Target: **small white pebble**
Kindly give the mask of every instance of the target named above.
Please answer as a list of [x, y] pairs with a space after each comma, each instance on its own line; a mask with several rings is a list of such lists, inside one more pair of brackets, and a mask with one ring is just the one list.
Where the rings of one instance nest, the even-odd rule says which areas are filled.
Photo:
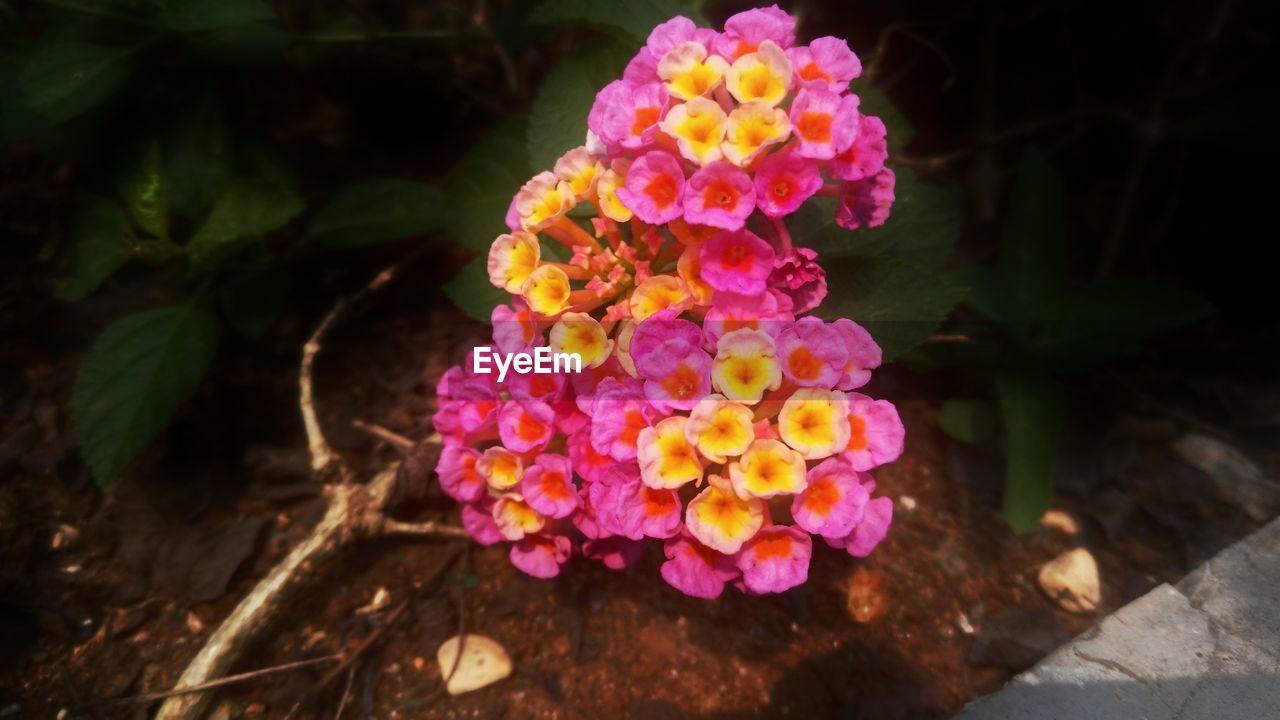
[[906, 511], [913, 511], [917, 506], [917, 502], [913, 497], [905, 495], [899, 498], [899, 504], [902, 509]]
[[961, 612], [958, 616], [957, 621], [957, 626], [961, 631], [967, 635], [972, 635], [976, 632], [974, 628], [967, 617], [965, 613]]

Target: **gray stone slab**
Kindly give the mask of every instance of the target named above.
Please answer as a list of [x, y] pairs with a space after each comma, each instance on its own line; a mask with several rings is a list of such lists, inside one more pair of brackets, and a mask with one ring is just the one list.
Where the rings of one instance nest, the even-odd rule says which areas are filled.
[[1209, 614], [1224, 628], [1257, 644], [1273, 655], [1280, 656], [1280, 518], [1247, 538], [1231, 546], [1190, 574], [1179, 584], [1178, 589], [1188, 597], [1193, 605]]
[[1080, 638], [1052, 653], [1033, 669], [1021, 675], [997, 693], [972, 703], [959, 717], [965, 720], [1187, 720], [1198, 718], [1241, 720], [1280, 717], [1280, 661], [1257, 645], [1225, 630], [1208, 614], [1193, 607], [1186, 596], [1164, 584], [1110, 616]]

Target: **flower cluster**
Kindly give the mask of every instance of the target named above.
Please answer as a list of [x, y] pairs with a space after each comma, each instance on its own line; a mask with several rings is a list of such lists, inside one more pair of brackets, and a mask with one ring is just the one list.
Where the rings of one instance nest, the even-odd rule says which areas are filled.
[[796, 47], [793, 19], [775, 6], [738, 13], [718, 33], [679, 16], [656, 27], [621, 79], [601, 89], [588, 118], [587, 141], [519, 189], [506, 216], [510, 232], [495, 239], [487, 259], [490, 281], [514, 297], [493, 310], [493, 350], [511, 354], [542, 346], [581, 358], [582, 373], [514, 374], [503, 381], [476, 371], [470, 359], [446, 372], [436, 391], [441, 405], [433, 421], [445, 444], [437, 468], [442, 488], [462, 504], [462, 524], [481, 545], [509, 542], [511, 562], [531, 576], [554, 577], [575, 553], [620, 569], [636, 561], [648, 543], [661, 540], [666, 558], [660, 575], [685, 594], [714, 599], [730, 581], [747, 593], [781, 592], [806, 581], [814, 536], [859, 558], [868, 554], [887, 533], [893, 508], [867, 471], [900, 456], [905, 433], [893, 404], [858, 393], [881, 362], [881, 351], [867, 331], [852, 321], [806, 317], [827, 295], [826, 278], [812, 249], [794, 247], [784, 219], [817, 193], [839, 198], [835, 221], [850, 230], [882, 224], [894, 199], [883, 122], [859, 111], [859, 97], [848, 90], [861, 65], [843, 40], [827, 37]]

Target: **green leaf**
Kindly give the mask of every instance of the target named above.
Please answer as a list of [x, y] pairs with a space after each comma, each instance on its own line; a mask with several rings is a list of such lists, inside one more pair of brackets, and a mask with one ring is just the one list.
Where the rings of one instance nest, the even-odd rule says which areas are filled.
[[56, 294], [63, 300], [78, 300], [90, 294], [131, 258], [134, 237], [123, 212], [114, 202], [102, 197], [94, 197], [89, 199], [78, 215], [73, 229], [71, 246], [68, 257], [69, 276], [61, 281]]
[[1136, 352], [1143, 342], [1158, 335], [1199, 320], [1213, 313], [1213, 306], [1197, 295], [1166, 284], [1144, 281], [1117, 281], [1082, 287], [1069, 295], [1066, 301], [1048, 316], [1041, 331], [1033, 341], [1033, 351], [1042, 362], [1066, 370], [1081, 370], [1113, 358]]
[[1066, 411], [1066, 396], [1061, 386], [1044, 376], [1003, 375], [996, 379], [996, 391], [1003, 423], [1006, 452], [1006, 479], [1004, 493], [1004, 516], [1018, 534], [1034, 529], [1045, 511], [1050, 507], [1053, 494], [1053, 472]]
[[221, 30], [252, 25], [263, 22], [274, 22], [276, 13], [263, 0], [169, 0], [163, 4], [159, 17], [160, 22], [169, 29], [183, 33], [195, 33]]
[[221, 287], [218, 294], [219, 306], [223, 316], [233, 328], [249, 339], [258, 339], [274, 324], [285, 307], [293, 288], [293, 276], [288, 272], [278, 268], [237, 274]]
[[153, 236], [167, 240], [169, 236], [169, 221], [159, 142], [153, 141], [134, 160], [121, 185], [121, 195], [131, 218], [139, 228]]
[[1042, 320], [1061, 301], [1066, 278], [1065, 265], [1066, 223], [1065, 196], [1061, 179], [1045, 157], [1033, 148], [1024, 152], [1016, 177], [1008, 214], [1004, 224], [997, 266], [1009, 294], [1007, 305], [996, 319], [1005, 319], [1016, 335], [1025, 339], [1030, 335], [1033, 325]]
[[165, 186], [170, 212], [193, 221], [200, 219], [209, 211], [222, 189], [231, 181], [233, 171], [231, 139], [224, 122], [223, 112], [215, 94], [210, 91], [197, 94], [179, 94], [174, 97], [176, 115], [162, 134], [162, 156]]
[[21, 101], [25, 107], [54, 123], [66, 121], [101, 103], [115, 93], [128, 78], [131, 49], [100, 46], [76, 42], [61, 42], [43, 46], [37, 50], [19, 76], [19, 84], [22, 94]]
[[443, 226], [448, 202], [439, 188], [408, 180], [388, 178], [368, 180], [349, 186], [338, 194], [328, 205], [318, 212], [308, 228], [307, 242], [330, 247], [349, 247], [371, 245], [422, 235]]
[[630, 54], [615, 44], [596, 47], [564, 59], [549, 73], [540, 88], [534, 103], [528, 129], [528, 156], [532, 167], [539, 170], [550, 170], [558, 158], [566, 151], [584, 143], [587, 129], [586, 121], [597, 92], [608, 83], [620, 77]]
[[963, 229], [963, 214], [958, 192], [954, 188], [921, 182], [910, 168], [893, 168], [896, 174], [895, 200], [890, 217], [883, 226], [849, 231], [835, 224], [836, 199], [827, 197], [814, 197], [807, 202], [788, 220], [795, 244], [811, 247], [819, 253], [819, 262], [854, 256], [898, 257], [930, 269], [940, 267], [950, 254]]
[[531, 176], [526, 147], [527, 119], [515, 115], [492, 129], [481, 138], [456, 169], [447, 190], [452, 211], [449, 227], [458, 243], [467, 248], [486, 251], [498, 235], [508, 231], [504, 219], [513, 196]]
[[965, 295], [965, 289], [953, 283], [940, 273], [925, 269], [897, 258], [844, 258], [825, 264], [829, 294], [816, 313], [830, 321], [843, 316], [852, 319], [865, 327], [883, 349], [885, 360], [890, 360], [923, 341]]
[[981, 444], [990, 438], [995, 431], [996, 417], [993, 407], [986, 401], [953, 397], [945, 401], [939, 410], [938, 419], [939, 427], [950, 437], [971, 444]]
[[580, 25], [611, 33], [625, 40], [639, 44], [644, 43], [653, 27], [678, 15], [684, 15], [703, 27], [708, 24], [698, 7], [701, 3], [688, 0], [631, 0], [615, 3], [600, 2], [596, 0], [547, 0], [530, 15], [530, 23], [549, 25]]
[[193, 264], [198, 267], [215, 260], [244, 240], [263, 236], [281, 227], [302, 210], [303, 202], [291, 188], [262, 181], [252, 180], [233, 183], [220, 195], [208, 217], [187, 245]]
[[471, 317], [485, 323], [490, 322], [493, 308], [500, 304], [504, 304], [510, 301], [510, 295], [504, 291], [495, 287], [489, 282], [486, 257], [481, 256], [467, 263], [457, 275], [443, 286], [443, 290], [459, 309]]
[[218, 326], [216, 318], [208, 311], [190, 304], [143, 311], [117, 320], [105, 329], [83, 360], [73, 388], [72, 410], [82, 452], [98, 485], [105, 486], [115, 479], [127, 464], [171, 421], [180, 403], [196, 390], [212, 361], [217, 342]]
[[859, 111], [864, 114], [877, 116], [884, 122], [886, 129], [886, 137], [891, 151], [900, 151], [910, 142], [916, 130], [907, 118], [886, 94], [866, 81], [855, 81], [849, 89], [860, 98]]

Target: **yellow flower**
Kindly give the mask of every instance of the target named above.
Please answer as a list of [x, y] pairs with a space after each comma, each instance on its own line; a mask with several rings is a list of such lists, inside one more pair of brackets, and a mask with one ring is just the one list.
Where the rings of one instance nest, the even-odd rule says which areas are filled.
[[670, 275], [656, 275], [645, 279], [634, 291], [629, 301], [632, 318], [639, 322], [660, 311], [672, 307], [682, 308], [689, 298], [689, 292], [680, 278]]
[[735, 490], [739, 495], [763, 498], [767, 498], [782, 494], [795, 494], [804, 490], [807, 485], [805, 459], [797, 452], [781, 442], [773, 439], [755, 439], [741, 458], [729, 466], [729, 473]]
[[721, 394], [711, 394], [702, 399], [695, 405], [685, 426], [686, 439], [707, 459], [716, 463], [724, 463], [727, 458], [737, 456], [745, 451], [754, 438], [752, 410], [743, 405], [730, 401]]
[[783, 50], [770, 40], [764, 40], [755, 52], [746, 54], [734, 61], [727, 74], [726, 85], [729, 91], [739, 103], [763, 102], [771, 106], [776, 105], [784, 99], [791, 87], [793, 68]]
[[719, 85], [729, 67], [727, 61], [716, 55], [708, 56], [706, 48], [699, 42], [686, 42], [674, 47], [659, 61], [657, 71], [659, 76], [665, 83], [669, 93], [674, 97], [685, 100], [707, 95]]
[[642, 430], [638, 435], [637, 452], [642, 481], [648, 486], [657, 489], [674, 489], [701, 478], [702, 466], [694, 447], [686, 440], [685, 429], [687, 418], [680, 416], [672, 416]]
[[765, 390], [775, 390], [781, 385], [781, 374], [773, 338], [766, 333], [758, 330], [744, 328], [724, 334], [717, 343], [717, 354], [712, 366], [712, 384], [715, 389], [730, 399], [749, 404], [759, 403]]
[[494, 286], [514, 294], [519, 293], [524, 283], [539, 265], [540, 257], [540, 247], [537, 237], [529, 233], [518, 231], [514, 233], [501, 235], [495, 240], [489, 251], [487, 266], [490, 281]]
[[737, 107], [728, 115], [726, 137], [721, 146], [725, 158], [739, 166], [747, 166], [765, 149], [772, 145], [785, 141], [791, 134], [791, 124], [786, 112], [762, 102], [750, 102]]
[[688, 160], [704, 165], [722, 158], [721, 143], [725, 136], [727, 117], [718, 103], [702, 97], [696, 97], [690, 101], [671, 108], [659, 124], [661, 130], [675, 139], [682, 155]]
[[565, 272], [555, 265], [542, 265], [529, 275], [521, 289], [521, 293], [532, 310], [542, 315], [553, 316], [563, 311], [568, 304], [571, 291], [569, 280]]
[[575, 353], [580, 356], [583, 367], [597, 367], [607, 360], [613, 348], [613, 341], [608, 338], [606, 332], [597, 320], [585, 313], [565, 313], [550, 330], [549, 343], [555, 353]]
[[795, 392], [783, 403], [778, 420], [778, 432], [784, 441], [808, 460], [824, 458], [843, 450], [849, 443], [850, 431], [848, 398], [841, 391], [816, 388], [803, 388]]

